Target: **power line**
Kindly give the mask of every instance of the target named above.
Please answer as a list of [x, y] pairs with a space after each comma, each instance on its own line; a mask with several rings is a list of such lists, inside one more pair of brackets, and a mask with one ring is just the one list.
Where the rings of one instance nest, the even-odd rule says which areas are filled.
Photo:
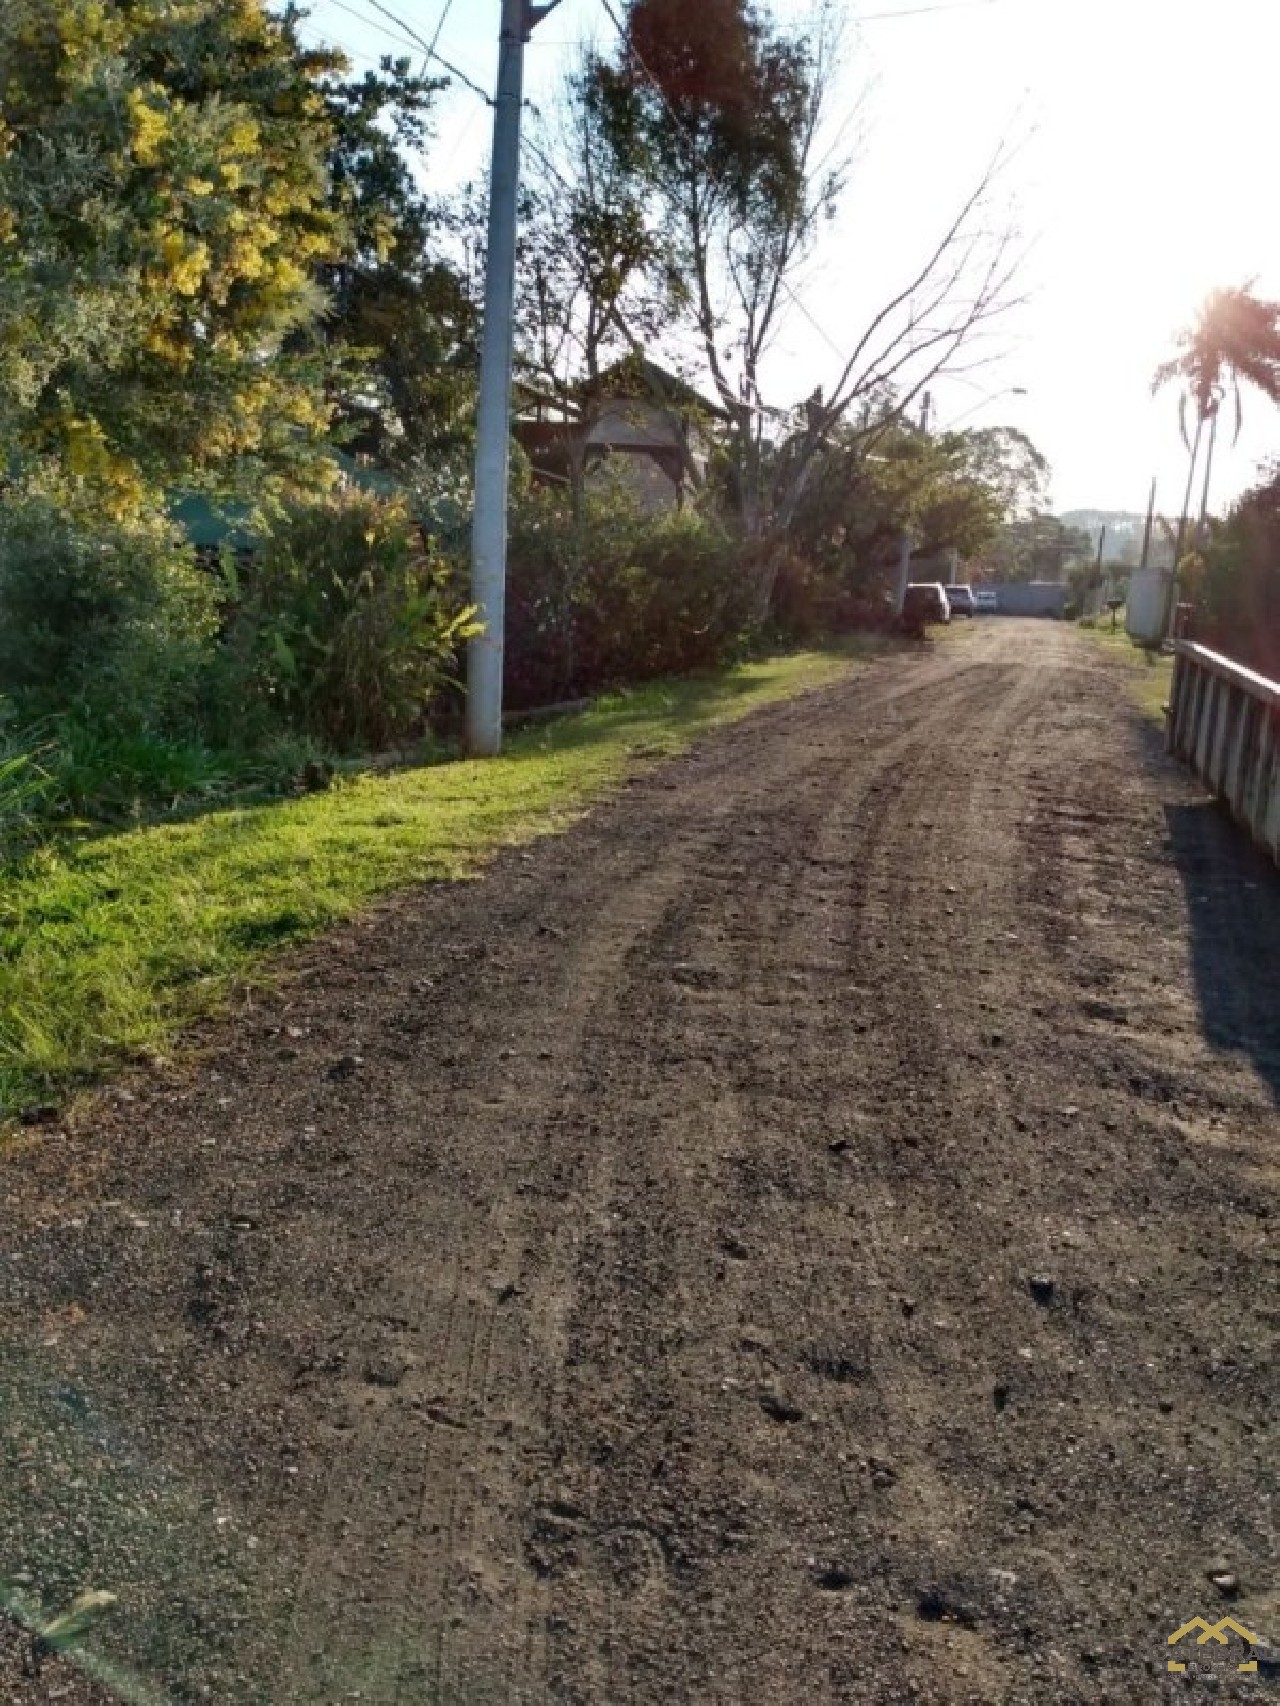
[[853, 19], [855, 27], [870, 22], [884, 21], [972, 9], [997, 4], [1000, 0], [952, 0], [949, 4], [933, 4], [900, 10], [867, 14]]
[[[439, 53], [433, 42], [429, 43], [417, 32], [415, 28], [379, 0], [366, 0], [374, 9], [409, 34], [416, 44], [424, 50], [429, 58], [436, 60], [452, 75], [456, 77], [487, 102], [491, 101], [489, 94], [465, 72]], [[435, 35], [438, 41], [439, 27]], [[446, 16], [449, 9], [446, 5]]]
[[445, 4], [435, 31], [432, 37], [429, 51], [434, 54], [453, 5], [453, 0], [445, 0]]
[[620, 34], [625, 40], [626, 36], [625, 29], [621, 21], [610, 0], [602, 0], [605, 9]]
[[[419, 48], [444, 65], [489, 107], [494, 104], [488, 93], [465, 74], [453, 66], [436, 51], [434, 44], [439, 38], [452, 6], [452, 0], [448, 0], [429, 44], [413, 32], [413, 39], [398, 35], [341, 0], [329, 0], [332, 4], [392, 40], [407, 46]], [[571, 187], [560, 170], [541, 147], [527, 134], [523, 140], [526, 148], [562, 190], [569, 194]], [[358, 52], [340, 39], [309, 24], [309, 28], [323, 41], [328, 41], [357, 57], [367, 59], [371, 56]], [[397, 20], [405, 30], [413, 29], [402, 20]], [[461, 136], [450, 155], [456, 154], [461, 142]], [[387, 9], [379, 4], [378, 9], [392, 16]], [[367, 0], [371, 4], [377, 4], [377, 0]]]
[[329, 4], [399, 45], [413, 48], [419, 45], [404, 36], [388, 30], [386, 26], [341, 0], [329, 0]]
[[456, 130], [445, 155], [445, 164], [450, 166], [462, 151], [470, 135], [481, 109], [477, 107], [468, 107], [467, 115], [460, 128]]
[[[438, 51], [433, 42], [429, 42], [414, 27], [378, 0], [367, 0], [368, 4], [390, 21], [402, 33], [398, 35], [343, 0], [330, 0], [331, 4], [364, 24], [405, 45], [421, 51], [488, 104], [493, 104], [489, 93], [464, 71]], [[435, 38], [437, 42], [444, 21], [443, 17]], [[445, 17], [449, 9], [446, 5]]]

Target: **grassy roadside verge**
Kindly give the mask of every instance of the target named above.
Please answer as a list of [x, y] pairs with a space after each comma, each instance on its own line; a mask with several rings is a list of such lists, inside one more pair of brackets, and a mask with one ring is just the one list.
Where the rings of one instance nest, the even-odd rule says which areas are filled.
[[39, 851], [20, 867], [0, 874], [0, 1120], [57, 1098], [130, 1058], [165, 1049], [185, 1023], [216, 1008], [237, 983], [267, 975], [272, 951], [314, 935], [387, 892], [423, 881], [475, 876], [498, 848], [562, 829], [620, 778], [687, 748], [696, 737], [771, 702], [829, 683], [879, 648], [870, 643], [837, 651], [800, 653], [745, 665], [706, 678], [660, 683], [602, 702], [588, 712], [513, 735], [500, 759], [481, 764], [462, 760], [346, 778], [326, 793], [232, 809]]
[[1165, 705], [1168, 701], [1172, 682], [1172, 656], [1155, 654], [1134, 644], [1125, 632], [1123, 612], [1119, 612], [1115, 632], [1111, 628], [1109, 615], [1094, 620], [1095, 626], [1086, 621], [1077, 624], [1081, 631], [1127, 668], [1131, 675], [1130, 692], [1140, 710], [1149, 718], [1163, 728]]

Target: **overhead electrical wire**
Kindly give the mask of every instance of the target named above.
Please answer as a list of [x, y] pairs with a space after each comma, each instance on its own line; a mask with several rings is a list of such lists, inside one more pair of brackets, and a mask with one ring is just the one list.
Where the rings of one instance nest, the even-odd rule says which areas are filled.
[[446, 0], [435, 31], [432, 37], [429, 52], [434, 55], [439, 43], [440, 38], [452, 8], [453, 0]]
[[428, 58], [435, 60], [451, 75], [456, 77], [474, 92], [486, 100], [490, 100], [488, 93], [466, 73], [440, 53], [436, 47], [419, 34], [415, 28], [379, 0], [367, 0], [367, 4], [408, 33], [416, 45], [426, 52]]
[[417, 48], [418, 44], [407, 37], [389, 30], [386, 25], [351, 6], [344, 0], [329, 0], [329, 4], [393, 41], [398, 45]]
[[[366, 25], [380, 31], [391, 39], [422, 52], [488, 104], [492, 104], [492, 97], [471, 76], [439, 51], [437, 46], [424, 37], [409, 23], [378, 0], [366, 0], [367, 4], [395, 25], [400, 34], [396, 34], [344, 0], [329, 0], [329, 3]], [[438, 42], [443, 17], [434, 37]], [[446, 5], [445, 17], [449, 9]]]
[[853, 17], [855, 27], [870, 22], [891, 21], [901, 18], [908, 18], [974, 9], [1000, 3], [1000, 0], [950, 0], [950, 3], [934, 4], [867, 14]]
[[[419, 35], [414, 27], [378, 0], [364, 0], [394, 24], [404, 34], [398, 34], [344, 0], [329, 0], [331, 4], [400, 45], [416, 48], [441, 65], [490, 108], [494, 104], [492, 96], [478, 83], [438, 51], [436, 46], [452, 8], [453, 0], [447, 0], [430, 42]], [[523, 145], [562, 190], [569, 194], [570, 188], [563, 174], [537, 142], [526, 134], [523, 139]], [[338, 46], [346, 46], [332, 37]]]

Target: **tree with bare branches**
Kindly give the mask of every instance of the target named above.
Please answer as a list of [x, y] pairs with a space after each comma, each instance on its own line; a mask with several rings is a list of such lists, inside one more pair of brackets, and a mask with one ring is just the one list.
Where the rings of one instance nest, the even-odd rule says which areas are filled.
[[595, 60], [605, 137], [658, 233], [696, 353], [729, 423], [729, 488], [744, 536], [757, 547], [762, 601], [770, 596], [772, 547], [784, 534], [835, 427], [867, 451], [902, 419], [922, 392], [1013, 305], [1017, 255], [1009, 224], [994, 218], [1004, 156], [998, 154], [914, 274], [846, 347], [827, 337], [833, 353], [832, 377], [807, 399], [774, 401], [766, 394], [765, 365], [784, 325], [798, 314], [811, 320], [799, 279], [839, 201], [849, 165], [828, 134], [840, 45], [839, 8], [822, 0], [804, 29], [785, 30], [753, 0], [631, 0], [616, 56]]

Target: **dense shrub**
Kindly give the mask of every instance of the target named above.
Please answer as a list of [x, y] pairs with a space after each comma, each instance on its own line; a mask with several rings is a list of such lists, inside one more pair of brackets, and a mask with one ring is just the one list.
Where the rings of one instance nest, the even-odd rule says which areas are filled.
[[506, 701], [517, 707], [571, 698], [606, 686], [711, 666], [741, 652], [750, 629], [750, 594], [733, 541], [717, 527], [692, 509], [653, 516], [617, 485], [594, 481], [576, 517], [566, 493], [534, 487], [515, 503], [510, 541], [505, 670]]
[[217, 628], [217, 587], [167, 521], [159, 518], [109, 519], [100, 514], [90, 520], [51, 496], [25, 494], [0, 504], [0, 689], [19, 721], [72, 718], [114, 735], [165, 737], [192, 727]]
[[1184, 574], [1184, 593], [1197, 603], [1196, 636], [1274, 679], [1280, 679], [1280, 469], [1272, 469], [1263, 483], [1244, 494], [1212, 538], [1202, 558], [1196, 560], [1193, 574]]
[[896, 605], [893, 593], [897, 565], [883, 560], [860, 564], [853, 560], [836, 566], [821, 563], [800, 552], [791, 549], [780, 556], [773, 585], [772, 624], [776, 637], [789, 642], [812, 642], [830, 634], [892, 631], [896, 625]]
[[37, 753], [23, 750], [5, 750], [0, 745], [0, 859], [25, 850], [26, 844], [39, 836], [49, 812], [55, 790], [54, 781], [42, 766]]
[[[261, 528], [255, 550], [200, 563], [164, 520], [100, 521], [92, 528], [50, 499], [24, 498], [0, 511], [0, 841], [16, 847], [51, 820], [128, 818], [154, 809], [221, 799], [246, 786], [277, 788], [326, 769], [325, 754], [381, 749], [415, 737], [457, 676], [473, 620], [462, 599], [459, 539], [452, 560], [425, 539], [405, 501], [348, 493], [298, 503]], [[576, 512], [563, 492], [519, 490], [513, 507], [507, 616], [506, 703], [516, 709], [720, 663], [743, 653], [754, 634], [751, 582], [736, 542], [696, 510], [653, 515], [615, 483], [600, 479]]]
[[232, 587], [238, 608], [228, 637], [224, 669], [227, 680], [241, 680], [246, 714], [267, 714], [279, 725], [346, 751], [384, 747], [418, 732], [433, 698], [454, 674], [459, 647], [473, 627], [448, 564], [429, 549], [402, 502], [351, 493], [292, 507], [266, 537]]

